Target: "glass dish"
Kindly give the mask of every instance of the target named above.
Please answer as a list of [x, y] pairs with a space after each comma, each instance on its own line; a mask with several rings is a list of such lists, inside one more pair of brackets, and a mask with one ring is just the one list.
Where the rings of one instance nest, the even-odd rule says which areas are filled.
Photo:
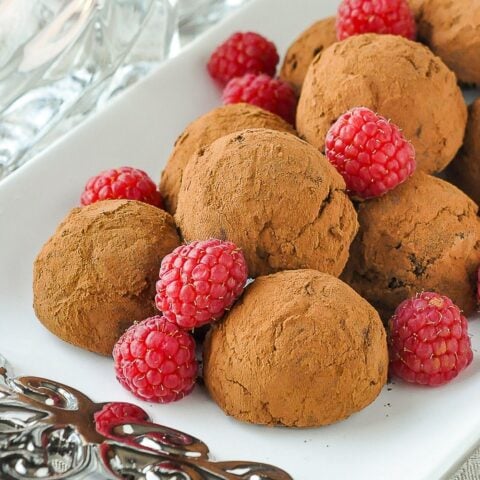
[[176, 27], [176, 0], [35, 0], [2, 0], [0, 4], [0, 179], [25, 162], [43, 148], [107, 102], [118, 93], [148, 73], [169, 55]]

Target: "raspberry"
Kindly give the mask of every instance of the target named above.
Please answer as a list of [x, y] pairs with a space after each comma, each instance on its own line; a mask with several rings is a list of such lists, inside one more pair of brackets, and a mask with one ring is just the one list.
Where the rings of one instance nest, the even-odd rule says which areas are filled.
[[157, 294], [155, 299], [157, 308], [171, 321], [176, 323], [181, 328], [190, 329], [204, 325], [220, 318], [241, 294], [247, 279], [247, 266], [242, 252], [232, 243], [211, 239], [206, 241], [196, 241], [186, 245], [180, 246], [162, 260], [159, 276], [156, 286]]
[[297, 103], [297, 97], [292, 87], [287, 83], [279, 79], [274, 79], [264, 74], [255, 75], [250, 73], [240, 77], [232, 79], [226, 86], [223, 92], [223, 104], [243, 103], [241, 102], [252, 104], [278, 115], [288, 122], [293, 125], [295, 120], [295, 115]]
[[352, 195], [363, 199], [381, 196], [402, 183], [414, 173], [416, 166], [414, 146], [406, 140], [398, 127], [383, 117], [366, 108], [361, 107], [352, 109], [340, 117], [332, 126], [327, 134], [326, 141], [326, 156], [344, 178], [347, 188]]
[[114, 199], [124, 199], [141, 201], [162, 208], [162, 199], [155, 184], [144, 171], [130, 167], [120, 167], [122, 168], [107, 170], [102, 172], [98, 175], [91, 178], [87, 183], [84, 191], [81, 196], [81, 204], [85, 206], [101, 200]]
[[354, 35], [369, 33], [388, 34], [399, 35], [414, 41], [416, 34], [416, 26], [414, 17], [407, 0], [343, 0], [338, 9], [336, 25], [337, 37], [340, 41]]
[[438, 386], [449, 382], [454, 378], [472, 362], [473, 356], [470, 339], [468, 335], [468, 324], [466, 319], [461, 313], [458, 307], [447, 297], [432, 292], [424, 292], [400, 304], [389, 323], [390, 369], [392, 374], [408, 382], [432, 386]]
[[112, 402], [104, 405], [102, 409], [94, 414], [94, 419], [97, 432], [108, 435], [110, 424], [119, 422], [120, 420], [129, 421], [149, 421], [149, 416], [144, 410], [137, 406], [129, 403], [121, 402]]
[[233, 78], [241, 76], [247, 73], [264, 73], [270, 76], [274, 76], [279, 58], [275, 45], [264, 37], [256, 33], [250, 32], [243, 33], [237, 32], [230, 37], [215, 50], [212, 54], [207, 65], [208, 70], [211, 76], [223, 85], [227, 83]]
[[118, 381], [128, 390], [141, 399], [152, 402], [167, 403], [181, 399], [192, 391], [195, 384], [198, 366], [195, 357], [195, 343], [193, 338], [190, 334], [179, 329], [177, 325], [160, 316], [154, 316], [130, 327], [123, 335], [116, 344], [113, 351], [114, 365]]

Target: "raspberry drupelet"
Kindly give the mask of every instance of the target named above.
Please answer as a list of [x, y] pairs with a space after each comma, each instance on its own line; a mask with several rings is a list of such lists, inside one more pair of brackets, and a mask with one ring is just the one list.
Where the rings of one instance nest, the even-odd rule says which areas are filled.
[[208, 70], [211, 76], [223, 85], [227, 83], [233, 78], [241, 76], [247, 73], [264, 73], [270, 76], [274, 76], [279, 58], [275, 45], [264, 37], [254, 32], [237, 32], [230, 37], [215, 50], [212, 54], [207, 65]]
[[131, 167], [119, 167], [121, 168], [107, 170], [89, 179], [81, 196], [81, 204], [84, 206], [89, 205], [102, 200], [116, 199], [137, 200], [158, 207], [162, 208], [162, 199], [156, 185], [144, 171]]
[[411, 383], [432, 386], [438, 386], [449, 382], [454, 378], [472, 362], [473, 356], [470, 339], [468, 333], [468, 322], [459, 309], [448, 297], [430, 292], [424, 292], [401, 303], [389, 323], [390, 372], [395, 376]]
[[326, 136], [326, 156], [344, 178], [348, 190], [352, 196], [362, 199], [374, 198], [383, 195], [403, 182], [414, 173], [416, 167], [415, 152], [413, 145], [405, 139], [399, 128], [385, 118], [365, 107], [359, 107], [351, 110], [342, 115], [332, 126]]
[[195, 356], [195, 342], [192, 335], [182, 330], [174, 323], [161, 316], [154, 316], [130, 327], [119, 340], [113, 350], [114, 365], [117, 378], [122, 385], [140, 399], [147, 401], [161, 403], [167, 403], [178, 400], [189, 394], [194, 388], [198, 368]]
[[338, 9], [337, 16], [336, 27], [338, 40], [343, 40], [353, 35], [372, 33], [399, 35], [411, 40], [414, 40], [416, 36], [416, 25], [414, 15], [409, 5], [407, 0], [343, 0]]
[[226, 310], [230, 308], [243, 291], [248, 277], [246, 262], [243, 254], [234, 243], [213, 239], [203, 241], [197, 241], [178, 247], [162, 260], [159, 276], [156, 287], [157, 293], [155, 300], [157, 308], [162, 312], [164, 316], [184, 329], [192, 329], [207, 324], [220, 318]]

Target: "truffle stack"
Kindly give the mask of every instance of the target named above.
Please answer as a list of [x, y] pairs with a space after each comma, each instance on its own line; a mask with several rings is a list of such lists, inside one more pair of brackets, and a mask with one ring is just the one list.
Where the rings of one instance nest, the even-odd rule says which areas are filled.
[[385, 383], [388, 366], [386, 335], [377, 311], [338, 278], [348, 258], [350, 246], [358, 227], [355, 210], [347, 195], [342, 177], [317, 149], [289, 133], [264, 129], [248, 129], [222, 137], [196, 153], [189, 161], [183, 173], [175, 219], [185, 241], [215, 237], [232, 241], [243, 250], [250, 276], [257, 278], [221, 323], [212, 328], [205, 344], [204, 359], [204, 377], [206, 386], [213, 398], [226, 413], [246, 422], [295, 427], [318, 426], [339, 421], [364, 408], [376, 398]]
[[[467, 19], [466, 1], [411, 0], [424, 39], [443, 60], [423, 45], [395, 35], [359, 34], [337, 43], [334, 17], [317, 22], [297, 38], [287, 53], [280, 75], [298, 91], [297, 131], [280, 118], [253, 105], [235, 104], [216, 108], [189, 124], [176, 142], [159, 184], [167, 211], [132, 200], [108, 200], [72, 210], [40, 252], [34, 267], [34, 309], [41, 322], [61, 339], [106, 356], [127, 327], [154, 314], [155, 283], [161, 267], [158, 309], [163, 310], [162, 322], [188, 336], [187, 330], [220, 320], [212, 326], [204, 345], [204, 383], [214, 400], [228, 414], [240, 420], [259, 424], [304, 427], [325, 425], [344, 419], [373, 402], [386, 382], [388, 366], [387, 337], [381, 318], [386, 322], [401, 302], [426, 289], [449, 296], [468, 315], [476, 309], [477, 269], [480, 263], [480, 222], [477, 204], [454, 186], [431, 175], [443, 171], [457, 155], [448, 174], [478, 202], [480, 102], [471, 107], [466, 139], [460, 154], [468, 113], [457, 80], [478, 84], [480, 76], [474, 53], [479, 49]], [[243, 261], [238, 289], [226, 304], [229, 268], [235, 261], [217, 248], [222, 241]], [[351, 177], [369, 186], [382, 182], [390, 187], [355, 198]], [[135, 365], [137, 378], [147, 377], [133, 347], [121, 346]], [[360, 125], [342, 122], [353, 110], [370, 111], [371, 117], [353, 117]], [[212, 239], [208, 247], [174, 249], [181, 243]], [[202, 323], [192, 322], [201, 303]], [[413, 18], [406, 5], [411, 35], [414, 30]], [[212, 300], [223, 305], [217, 310], [208, 309]], [[409, 174], [399, 175], [407, 158]], [[239, 299], [248, 276], [253, 280]], [[397, 136], [387, 132], [393, 122]], [[453, 25], [446, 27], [446, 18], [453, 17]], [[192, 338], [190, 347], [193, 360], [195, 346]], [[365, 139], [355, 145], [359, 132]]]
[[[461, 192], [448, 183], [425, 174], [441, 172], [452, 161], [462, 144], [467, 115], [465, 103], [454, 73], [426, 47], [399, 36], [367, 34], [355, 36], [334, 44], [317, 56], [310, 66], [303, 85], [297, 115], [297, 127], [300, 134], [321, 151], [325, 150], [325, 136], [333, 121], [352, 107], [365, 106], [386, 117], [399, 126], [416, 149], [417, 171], [413, 178], [381, 198], [366, 201], [358, 205], [360, 229], [352, 247], [350, 259], [342, 278], [376, 307], [386, 322], [402, 301], [424, 290], [434, 290], [450, 297], [469, 315], [476, 308], [476, 273], [479, 263], [479, 224], [476, 205]], [[475, 169], [461, 168], [472, 149], [475, 111], [473, 106], [466, 147], [455, 164], [460, 166], [460, 172], [475, 177]]]

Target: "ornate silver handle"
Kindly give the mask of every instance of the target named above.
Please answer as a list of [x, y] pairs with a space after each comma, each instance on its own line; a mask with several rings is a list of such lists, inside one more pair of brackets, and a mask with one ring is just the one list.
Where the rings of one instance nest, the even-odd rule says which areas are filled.
[[97, 431], [93, 415], [106, 405], [95, 403], [78, 390], [51, 380], [35, 377], [14, 377], [5, 359], [0, 356], [0, 478], [7, 480], [44, 479], [55, 480], [59, 479], [156, 480], [292, 480], [291, 476], [279, 468], [265, 464], [245, 461], [215, 462], [209, 460], [209, 449], [201, 440], [182, 432], [147, 421], [126, 421], [118, 420], [109, 424], [108, 428]]

